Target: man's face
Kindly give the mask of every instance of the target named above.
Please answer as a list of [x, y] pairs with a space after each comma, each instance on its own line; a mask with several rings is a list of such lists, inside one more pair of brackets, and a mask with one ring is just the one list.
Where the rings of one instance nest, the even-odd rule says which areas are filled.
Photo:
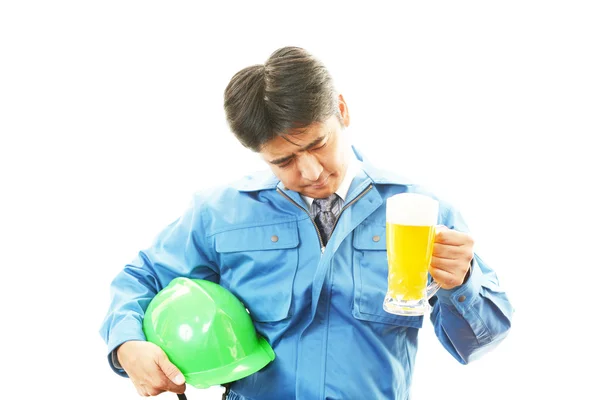
[[342, 118], [342, 124], [337, 116], [333, 116], [321, 123], [314, 123], [303, 129], [285, 136], [279, 136], [266, 143], [261, 150], [260, 154], [283, 184], [287, 188], [313, 198], [324, 198], [329, 196], [337, 190], [345, 176], [350, 154], [350, 146], [343, 135], [342, 128], [349, 125], [349, 116], [347, 108], [342, 96], [340, 94], [340, 111]]

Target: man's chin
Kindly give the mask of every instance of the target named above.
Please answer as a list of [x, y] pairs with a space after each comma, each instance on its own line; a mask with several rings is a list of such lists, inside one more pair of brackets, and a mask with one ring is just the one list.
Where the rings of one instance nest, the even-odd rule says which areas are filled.
[[313, 198], [326, 198], [332, 195], [335, 191], [330, 185], [328, 185], [321, 188], [309, 187], [303, 188], [303, 189], [300, 193], [305, 196]]

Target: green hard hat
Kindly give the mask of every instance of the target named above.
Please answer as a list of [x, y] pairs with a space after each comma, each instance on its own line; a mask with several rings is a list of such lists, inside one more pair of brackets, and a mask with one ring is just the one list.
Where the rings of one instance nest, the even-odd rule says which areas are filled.
[[178, 367], [185, 377], [187, 383], [197, 388], [206, 388], [238, 380], [256, 372], [276, 358], [274, 352], [266, 340], [258, 336], [249, 314], [243, 304], [229, 291], [217, 284], [205, 280], [182, 278], [175, 278], [151, 300], [143, 320], [143, 330], [147, 340], [161, 347], [172, 363]]

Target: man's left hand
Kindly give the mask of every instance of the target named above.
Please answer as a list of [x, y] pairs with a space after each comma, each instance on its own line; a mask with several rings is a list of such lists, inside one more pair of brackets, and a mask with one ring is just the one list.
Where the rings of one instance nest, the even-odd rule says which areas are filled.
[[434, 242], [433, 253], [429, 271], [433, 279], [440, 284], [443, 289], [452, 289], [463, 284], [470, 268], [470, 264], [474, 254], [474, 241], [471, 236], [465, 233], [450, 229], [442, 225], [443, 226], [436, 226], [436, 234]]

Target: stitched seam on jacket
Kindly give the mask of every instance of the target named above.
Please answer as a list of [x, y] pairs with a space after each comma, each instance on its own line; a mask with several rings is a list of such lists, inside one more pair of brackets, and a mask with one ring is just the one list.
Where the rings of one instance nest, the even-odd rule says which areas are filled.
[[295, 218], [290, 218], [283, 220], [274, 220], [276, 221], [271, 220], [267, 222], [261, 223], [251, 223], [239, 224], [219, 229], [211, 233], [208, 233], [207, 236], [208, 237], [214, 236], [221, 233], [228, 232], [250, 228], [257, 228], [276, 225], [284, 224], [286, 223], [303, 221], [309, 217], [302, 218], [298, 218], [294, 217]]

